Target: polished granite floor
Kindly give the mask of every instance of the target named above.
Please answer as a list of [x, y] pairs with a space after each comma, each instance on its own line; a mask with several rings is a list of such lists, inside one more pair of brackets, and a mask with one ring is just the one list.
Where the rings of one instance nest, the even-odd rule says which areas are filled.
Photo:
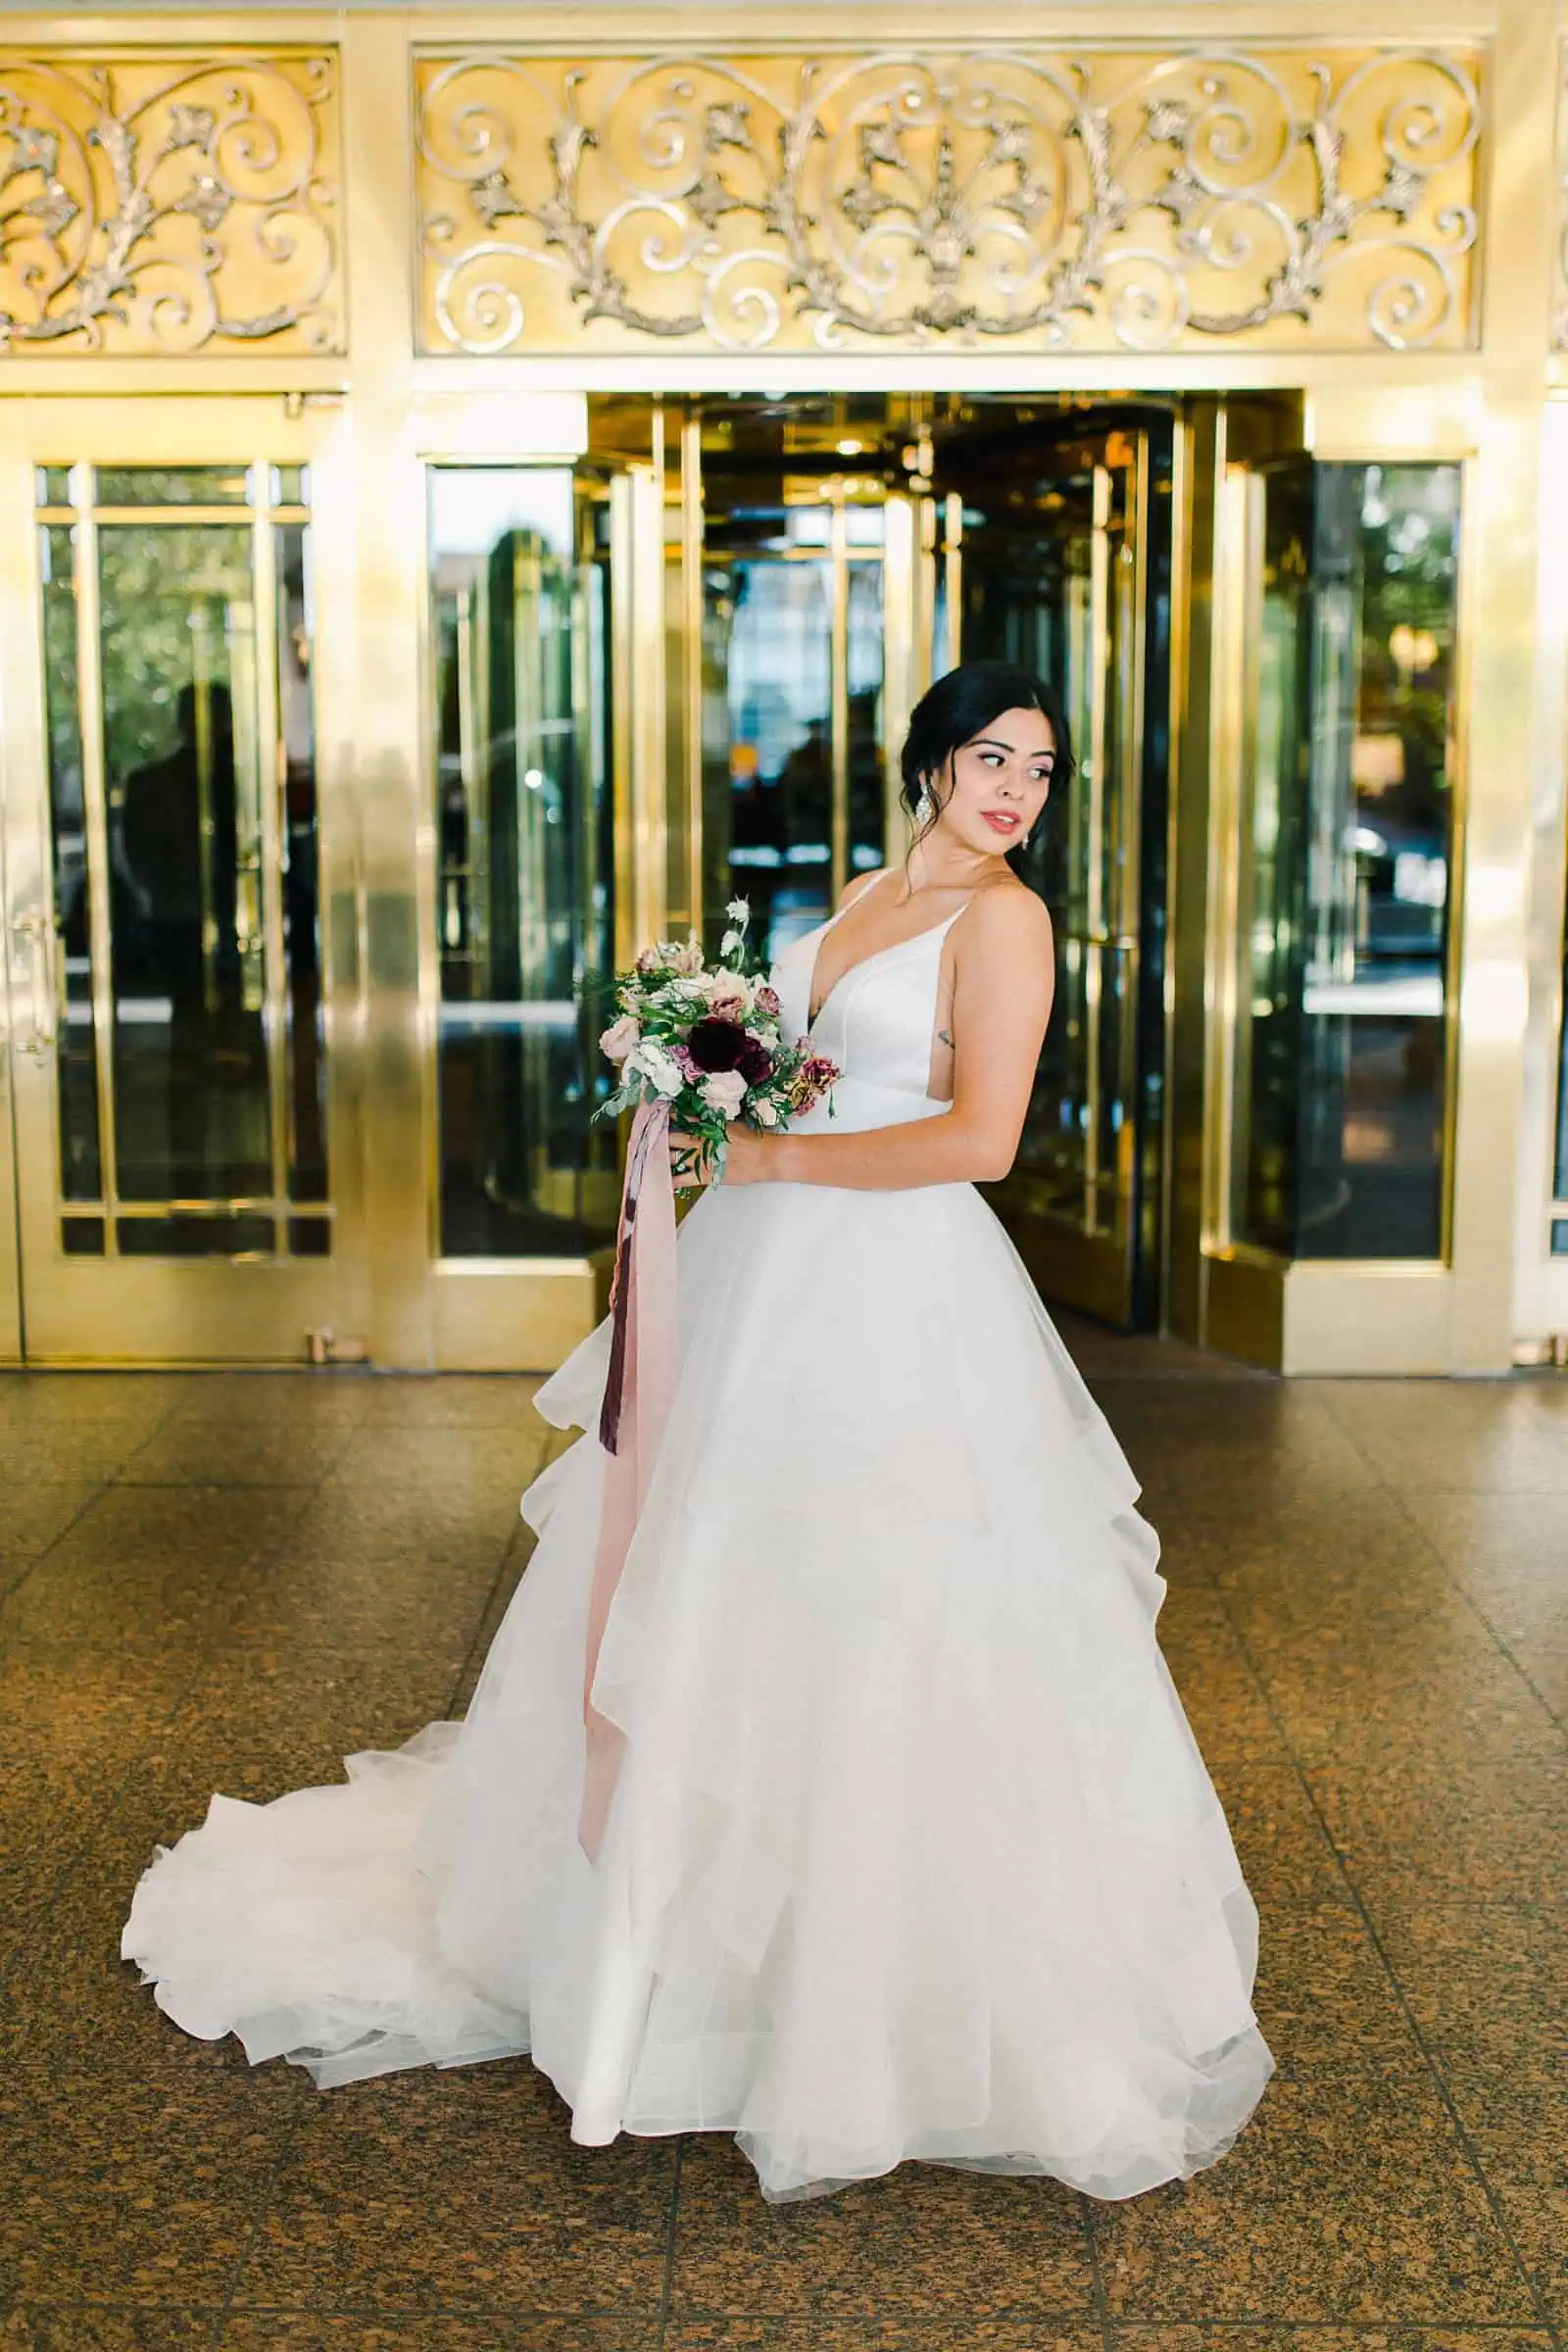
[[3, 1798], [0, 2343], [62, 2351], [698, 2352], [1525, 2352], [1568, 2326], [1568, 1380], [1281, 1385], [1161, 1348], [1076, 1335], [1081, 1357], [1144, 1479], [1172, 1582], [1161, 1633], [1263, 1912], [1260, 2015], [1281, 2066], [1255, 2124], [1227, 2162], [1191, 2184], [1098, 2210], [1060, 2187], [914, 2168], [833, 2198], [773, 2210], [726, 2137], [574, 2149], [555, 2093], [523, 2062], [317, 2093], [302, 2075], [176, 2034], [114, 1956], [130, 1886], [152, 1848], [198, 1819], [214, 1787], [261, 1798], [333, 1774], [344, 1751], [397, 1740], [462, 1701], [527, 1549], [515, 1499], [541, 1455], [524, 1382], [354, 1375], [9, 1377], [0, 1382], [0, 1757]]

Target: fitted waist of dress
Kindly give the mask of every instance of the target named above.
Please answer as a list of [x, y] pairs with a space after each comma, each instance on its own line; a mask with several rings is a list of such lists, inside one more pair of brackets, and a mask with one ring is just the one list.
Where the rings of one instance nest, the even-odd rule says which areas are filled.
[[792, 1123], [792, 1132], [808, 1133], [849, 1132], [919, 1120], [948, 1113], [954, 1105], [918, 1092], [846, 1074], [837, 1081], [833, 1091], [831, 1112], [826, 1102]]

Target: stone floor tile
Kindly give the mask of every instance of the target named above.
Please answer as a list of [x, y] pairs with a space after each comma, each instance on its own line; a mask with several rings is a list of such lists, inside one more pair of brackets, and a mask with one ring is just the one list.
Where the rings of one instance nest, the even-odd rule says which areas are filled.
[[[150, 1428], [179, 1400], [193, 1375], [157, 1371], [77, 1371], [45, 1368], [0, 1371], [0, 1424], [7, 1427], [120, 1422], [136, 1422]], [[203, 1382], [215, 1376], [199, 1375], [194, 1378]]]
[[119, 1475], [155, 1434], [163, 1414], [123, 1418], [99, 1416], [30, 1418], [0, 1411], [0, 1480], [5, 1488], [50, 1484], [79, 1485], [102, 1483]]
[[1351, 1902], [1352, 1897], [1330, 1842], [1294, 1765], [1214, 1760], [1212, 1778], [1225, 1808], [1242, 1868], [1256, 1901], [1262, 1907], [1299, 1903], [1314, 1905]]
[[390, 1374], [371, 1377], [365, 1419], [376, 1427], [491, 1428], [532, 1433], [541, 1427], [532, 1401], [543, 1382], [540, 1375], [416, 1375]]
[[489, 1500], [498, 1488], [518, 1495], [537, 1471], [547, 1436], [547, 1425], [531, 1412], [515, 1424], [439, 1427], [399, 1425], [353, 1430], [333, 1469], [334, 1487], [418, 1488], [442, 1498], [455, 1494]]
[[101, 1489], [94, 1483], [85, 1481], [34, 1487], [19, 1483], [8, 1488], [0, 1530], [0, 1598], [17, 1585], [90, 1504]]
[[230, 2313], [218, 2336], [215, 2352], [661, 2352], [661, 2332], [657, 2319], [560, 2315], [516, 2307], [484, 2318], [423, 2313], [412, 2318], [376, 2317], [368, 2313], [301, 2314]]
[[14, 2310], [0, 2328], [0, 2346], [7, 2352], [208, 2352], [221, 2315], [220, 2307], [198, 2312], [79, 2303], [54, 2306], [34, 2304]]
[[1561, 1830], [1568, 1813], [1568, 1758], [1446, 1759], [1440, 1767], [1401, 1752], [1396, 1722], [1390, 1724], [1387, 1761], [1374, 1765], [1314, 1768], [1307, 1773], [1311, 1789], [1350, 1878], [1375, 1914], [1414, 1901], [1524, 1901], [1568, 1904], [1568, 1846]]
[[663, 2341], [663, 2352], [1104, 2352], [1102, 2331], [1064, 2320], [1002, 2320], [968, 2317], [934, 2317], [924, 2313], [860, 2320], [835, 2314], [827, 2325], [816, 2314], [766, 2318], [691, 2316], [672, 2314]]
[[1344, 2066], [1430, 2082], [1430, 2066], [1396, 1984], [1372, 1933], [1354, 1909], [1331, 1904], [1320, 1908], [1279, 1908], [1264, 1914], [1254, 2008], [1280, 2072], [1308, 2084]]
[[218, 1429], [250, 1429], [276, 1424], [332, 1428], [360, 1425], [370, 1416], [370, 1399], [378, 1378], [364, 1367], [330, 1367], [316, 1369], [263, 1369], [189, 1373], [174, 1377], [176, 1385], [169, 1406], [169, 1421], [185, 1425], [208, 1425]]
[[1568, 1384], [1548, 1379], [1517, 1378], [1480, 1381], [1328, 1380], [1311, 1383], [1311, 1389], [1388, 1485], [1399, 1492], [1568, 1493]]
[[109, 2302], [188, 2309], [224, 2302], [296, 2114], [286, 2086], [218, 2076], [186, 2077], [171, 2088], [96, 2068], [87, 2052], [80, 2067], [68, 2073], [12, 2066], [0, 2081], [0, 2274], [17, 2303]]
[[1468, 2328], [1449, 2325], [1364, 2327], [1355, 2328], [1222, 2325], [1122, 2325], [1108, 2330], [1107, 2352], [1551, 2352], [1554, 2338], [1545, 2328]]
[[240, 2277], [235, 2307], [350, 2308], [371, 2314], [528, 2310], [652, 2318], [660, 2307], [674, 2179], [674, 2142], [624, 2137], [611, 2148], [581, 2148], [570, 2142], [566, 2110], [526, 2060], [435, 2074], [401, 2074], [318, 2094], [314, 2113], [290, 2147]]
[[1354, 1619], [1256, 1655], [1261, 1687], [1295, 1756], [1305, 1766], [1377, 1764], [1395, 1747], [1408, 1759], [1418, 1754], [1440, 1772], [1446, 1759], [1568, 1758], [1568, 1736], [1527, 1681], [1479, 1624], [1441, 1636], [1419, 1625], [1403, 1625], [1394, 1637], [1374, 1633]]
[[730, 2138], [714, 2133], [691, 2138], [682, 2165], [671, 2307], [679, 2317], [811, 2314], [817, 2318], [921, 2317], [949, 2323], [1035, 2313], [1088, 2324], [1094, 2310], [1094, 2284], [1079, 2200], [1055, 2182], [979, 2175], [929, 2165], [913, 2165], [833, 2195], [769, 2206], [760, 2194], [754, 2170]]
[[344, 1427], [292, 1414], [280, 1418], [242, 1420], [172, 1415], [126, 1459], [116, 1474], [120, 1483], [137, 1486], [195, 1486], [228, 1488], [314, 1488], [346, 1454], [357, 1432], [354, 1423]]
[[1199, 1583], [1189, 1586], [1173, 1581], [1157, 1622], [1160, 1645], [1205, 1759], [1211, 1764], [1255, 1757], [1282, 1763], [1290, 1761], [1282, 1735], [1271, 1713], [1264, 1690], [1241, 1647], [1217, 1593]]
[[1553, 2184], [1503, 2181], [1496, 2191], [1507, 2230], [1524, 2264], [1546, 2320], [1559, 2331], [1568, 2328], [1568, 2166], [1565, 2162], [1561, 2178]]
[[1107, 2304], [1115, 2319], [1371, 2323], [1396, 2320], [1527, 2326], [1538, 2317], [1533, 2297], [1437, 2089], [1408, 2070], [1374, 2072], [1343, 2064], [1311, 2082], [1277, 2077], [1247, 2132], [1222, 2163], [1194, 2179], [1114, 2207], [1096, 2207], [1093, 2225]]
[[164, 1656], [197, 1646], [210, 1627], [236, 1602], [246, 1580], [265, 1566], [298, 1517], [299, 1501], [286, 1488], [257, 1492], [236, 1514], [212, 1488], [162, 1494], [119, 1486], [102, 1492], [0, 1607], [0, 1642], [9, 1652], [57, 1662], [63, 1672], [95, 1657]]
[[1518, 1905], [1494, 1905], [1422, 1906], [1393, 1911], [1380, 1921], [1380, 1943], [1488, 2178], [1548, 2188], [1568, 2181], [1568, 1917]]

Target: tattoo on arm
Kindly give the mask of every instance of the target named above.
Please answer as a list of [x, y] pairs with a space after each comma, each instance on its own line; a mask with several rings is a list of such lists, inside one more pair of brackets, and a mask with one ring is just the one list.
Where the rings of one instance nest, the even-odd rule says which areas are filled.
[[954, 1040], [950, 1032], [944, 1028], [938, 1028], [936, 1033], [939, 1041], [951, 1049], [954, 1045]]

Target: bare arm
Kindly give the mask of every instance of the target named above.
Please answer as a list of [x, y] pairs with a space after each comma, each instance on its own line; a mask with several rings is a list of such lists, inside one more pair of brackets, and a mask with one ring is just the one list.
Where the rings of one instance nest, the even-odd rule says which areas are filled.
[[731, 1136], [726, 1182], [775, 1181], [875, 1191], [999, 1179], [1008, 1172], [1017, 1149], [1052, 1005], [1055, 970], [1050, 913], [1032, 892], [998, 889], [977, 898], [955, 928], [956, 973], [954, 1006], [955, 1095], [947, 1115], [856, 1133], [769, 1136], [739, 1128]]

